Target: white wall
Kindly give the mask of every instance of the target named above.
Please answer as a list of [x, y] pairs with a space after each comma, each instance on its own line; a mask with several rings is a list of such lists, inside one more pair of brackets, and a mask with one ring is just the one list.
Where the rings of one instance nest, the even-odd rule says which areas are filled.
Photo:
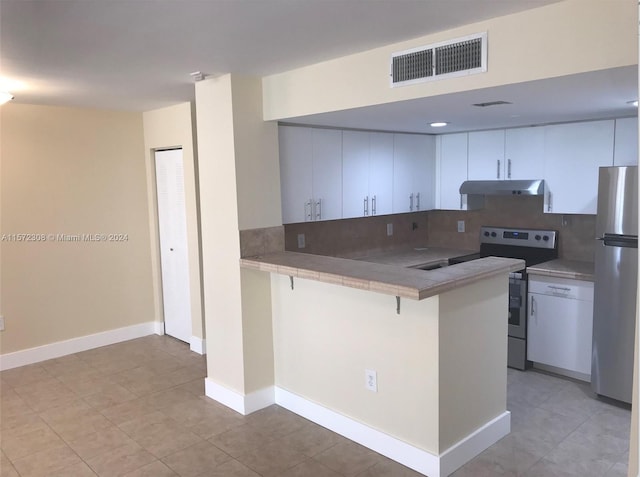
[[273, 354], [272, 347], [270, 285], [269, 280], [250, 271], [240, 269], [239, 230], [281, 225], [281, 218], [277, 139], [277, 125], [262, 122], [261, 82], [259, 78], [246, 78], [230, 74], [196, 83], [196, 95], [202, 246], [208, 380], [243, 396], [273, 384]]
[[[264, 100], [264, 116], [266, 120], [292, 118], [305, 115], [353, 108], [503, 85], [637, 64], [638, 58], [637, 26], [638, 22], [637, 2], [633, 0], [567, 0], [547, 6], [472, 24], [407, 41], [269, 76], [263, 78]], [[434, 81], [410, 86], [391, 88], [389, 76], [391, 53], [464, 36], [488, 31], [488, 69], [486, 73]]]
[[[275, 369], [275, 382], [277, 386], [435, 455], [440, 454], [506, 410], [506, 324], [507, 276], [494, 277], [420, 301], [402, 299], [400, 316], [396, 312], [396, 301], [392, 296], [294, 277], [294, 290], [290, 288], [289, 277], [272, 274]], [[373, 393], [365, 388], [365, 369], [377, 371], [378, 393]]]
[[1, 311], [6, 321], [6, 330], [0, 333], [0, 349], [3, 354], [153, 321], [156, 317], [154, 307], [142, 115], [138, 113], [15, 104], [5, 104], [0, 109], [2, 117], [0, 197], [2, 207], [0, 229], [1, 234], [126, 234], [126, 240], [117, 242], [60, 241], [50, 238], [42, 242], [2, 242], [2, 272]]
[[196, 338], [201, 339], [205, 338], [202, 308], [202, 288], [200, 268], [199, 209], [197, 193], [197, 163], [194, 148], [194, 135], [195, 127], [192, 123], [192, 106], [190, 102], [143, 113], [147, 185], [147, 198], [149, 205], [149, 223], [151, 238], [151, 256], [154, 280], [154, 305], [156, 309], [156, 316], [162, 317], [162, 289], [160, 263], [154, 151], [158, 149], [181, 146], [183, 155], [185, 200], [187, 224], [187, 239], [189, 266], [192, 335]]

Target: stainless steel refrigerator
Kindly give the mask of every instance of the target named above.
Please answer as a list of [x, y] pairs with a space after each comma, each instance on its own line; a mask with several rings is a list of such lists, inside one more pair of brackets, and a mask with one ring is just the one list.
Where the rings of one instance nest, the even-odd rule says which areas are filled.
[[631, 404], [632, 399], [638, 258], [638, 172], [636, 166], [622, 167], [601, 167], [599, 171], [598, 197], [596, 227], [594, 303], [591, 388], [598, 394]]

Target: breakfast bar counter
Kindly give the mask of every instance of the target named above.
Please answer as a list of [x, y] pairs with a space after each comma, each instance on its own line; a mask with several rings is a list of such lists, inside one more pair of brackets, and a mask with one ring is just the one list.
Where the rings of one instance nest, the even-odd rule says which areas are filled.
[[[406, 266], [442, 261], [468, 251], [435, 249], [431, 250], [403, 250], [351, 259], [290, 252], [282, 252], [241, 259], [242, 280], [248, 283], [268, 283], [271, 308], [270, 321], [255, 322], [249, 330], [269, 326], [273, 334], [273, 387], [277, 404], [430, 477], [444, 477], [510, 432], [510, 415], [506, 408], [508, 272], [524, 268], [523, 260], [489, 257], [431, 270], [422, 270]], [[255, 303], [248, 299], [243, 305], [251, 310]]]
[[[385, 263], [368, 262], [366, 257], [357, 260], [292, 252], [280, 252], [262, 256], [241, 258], [241, 266], [245, 268], [339, 285], [417, 300], [421, 300], [451, 290], [471, 284], [484, 279], [524, 268], [524, 261], [516, 259], [489, 257], [432, 270], [423, 270], [415, 268], [407, 268], [407, 252], [385, 254]], [[409, 267], [415, 266], [415, 255]], [[380, 261], [380, 256], [373, 256], [373, 260]]]

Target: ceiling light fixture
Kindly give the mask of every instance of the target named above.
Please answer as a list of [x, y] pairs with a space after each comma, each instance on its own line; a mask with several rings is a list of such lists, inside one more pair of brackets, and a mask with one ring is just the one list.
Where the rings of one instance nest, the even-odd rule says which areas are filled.
[[0, 91], [0, 105], [4, 104], [13, 99], [14, 97], [11, 93], [2, 91], [1, 93]]
[[638, 107], [638, 100], [634, 100], [632, 101], [628, 101], [627, 104], [634, 105], [632, 106]]
[[448, 125], [448, 123], [446, 122], [431, 122], [430, 125], [432, 127], [443, 127]]

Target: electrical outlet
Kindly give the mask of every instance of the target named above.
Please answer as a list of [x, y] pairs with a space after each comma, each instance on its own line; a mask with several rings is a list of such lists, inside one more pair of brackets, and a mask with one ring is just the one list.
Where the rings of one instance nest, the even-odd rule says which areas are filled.
[[388, 223], [386, 227], [387, 229], [387, 236], [392, 236], [393, 234], [393, 223]]
[[457, 222], [457, 231], [460, 232], [465, 232], [465, 222], [464, 220], [460, 220], [458, 221]]
[[301, 248], [305, 248], [305, 234], [298, 234], [297, 236], [297, 240], [298, 248], [303, 249]]
[[0, 316], [0, 331], [4, 331], [5, 329], [5, 324], [4, 317], [2, 316]]
[[365, 369], [365, 388], [373, 392], [377, 392], [377, 372], [373, 370], [369, 370]]

